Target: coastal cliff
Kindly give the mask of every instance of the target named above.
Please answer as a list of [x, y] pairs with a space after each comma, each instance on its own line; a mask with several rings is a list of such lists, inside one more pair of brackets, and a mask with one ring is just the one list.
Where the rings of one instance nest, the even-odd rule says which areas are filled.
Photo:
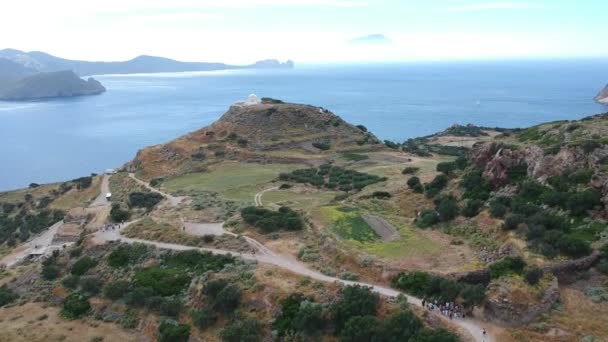
[[4, 87], [0, 92], [0, 100], [17, 101], [21, 101], [62, 97], [69, 97], [100, 94], [106, 91], [105, 87], [99, 82], [92, 78], [84, 80], [79, 77], [72, 71], [57, 71], [59, 72], [40, 73], [23, 78]]
[[608, 85], [606, 85], [598, 94], [595, 98], [596, 101], [601, 104], [608, 105]]

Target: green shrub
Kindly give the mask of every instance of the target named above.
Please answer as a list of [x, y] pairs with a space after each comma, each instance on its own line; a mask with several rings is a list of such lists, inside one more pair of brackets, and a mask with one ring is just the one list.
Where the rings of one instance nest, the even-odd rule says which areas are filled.
[[256, 321], [247, 319], [237, 319], [239, 320], [234, 320], [230, 323], [220, 332], [220, 336], [224, 342], [257, 342], [262, 341], [262, 333], [261, 329], [259, 325]]
[[72, 267], [70, 272], [74, 275], [79, 275], [79, 276], [84, 274], [89, 270], [97, 265], [97, 261], [88, 256], [84, 256], [76, 261]]
[[230, 313], [234, 311], [239, 306], [241, 299], [241, 292], [239, 288], [235, 285], [229, 284], [219, 291], [213, 300], [214, 307], [221, 311], [225, 313]]
[[0, 287], [0, 307], [4, 306], [14, 301], [18, 298], [18, 295], [13, 292], [12, 290], [5, 286], [1, 286], [3, 287]]
[[181, 300], [174, 298], [165, 298], [160, 302], [159, 310], [161, 315], [169, 317], [178, 318], [181, 311], [182, 311], [183, 307]]
[[420, 179], [416, 176], [415, 176], [408, 178], [407, 184], [409, 188], [413, 189], [417, 186], [421, 185]]
[[111, 218], [113, 222], [124, 222], [128, 220], [130, 216], [130, 212], [121, 208], [120, 204], [116, 203], [114, 203], [111, 208], [110, 215]]
[[460, 209], [456, 200], [453, 196], [445, 196], [438, 199], [436, 207], [436, 210], [438, 214], [438, 218], [441, 222], [445, 222], [449, 221], [453, 219], [457, 216], [460, 211]]
[[46, 280], [53, 280], [59, 277], [60, 273], [60, 269], [57, 265], [53, 264], [49, 264], [47, 265], [43, 265], [41, 275], [42, 273], [42, 277]]
[[163, 264], [169, 267], [183, 270], [189, 272], [195, 272], [202, 274], [208, 271], [221, 271], [226, 265], [235, 263], [236, 259], [230, 255], [216, 255], [209, 252], [203, 252], [196, 250], [184, 251], [174, 252], [166, 256], [163, 261]]
[[163, 296], [179, 295], [190, 283], [191, 277], [185, 273], [179, 270], [167, 268], [161, 268], [157, 266], [154, 266], [143, 269], [135, 274], [134, 279], [135, 284], [140, 287], [150, 288], [157, 294]]
[[63, 308], [60, 314], [67, 319], [74, 320], [72, 319], [77, 319], [85, 315], [90, 311], [91, 307], [87, 297], [82, 294], [78, 293], [73, 293], [67, 297], [63, 304]]
[[192, 311], [191, 314], [192, 321], [199, 329], [204, 330], [214, 325], [217, 320], [218, 316], [214, 311], [207, 307], [201, 309]]
[[158, 342], [187, 342], [189, 338], [190, 334], [190, 326], [186, 324], [181, 324], [169, 321], [163, 321], [159, 327], [159, 333]]
[[299, 214], [295, 211], [287, 207], [281, 207], [277, 212], [266, 209], [255, 207], [247, 207], [241, 210], [241, 215], [246, 223], [256, 227], [267, 233], [282, 230], [294, 231], [303, 229], [304, 223]]
[[574, 216], [581, 216], [586, 214], [588, 210], [592, 210], [595, 206], [599, 206], [602, 204], [601, 199], [601, 194], [594, 190], [589, 189], [581, 192], [577, 192], [568, 196], [567, 205], [568, 208]]
[[531, 285], [537, 285], [542, 277], [543, 277], [544, 273], [542, 269], [535, 267], [527, 270], [524, 275], [525, 280]]
[[112, 251], [108, 257], [107, 261], [109, 266], [116, 268], [124, 267], [130, 264], [133, 264], [141, 260], [147, 253], [148, 249], [146, 245], [142, 244], [130, 244], [126, 245], [122, 245], [117, 247]]
[[380, 340], [379, 338], [382, 333], [381, 323], [379, 319], [371, 315], [364, 316], [356, 316], [349, 319], [346, 323], [340, 334], [340, 342], [363, 342]]
[[327, 142], [313, 142], [312, 145], [314, 147], [321, 150], [325, 151], [331, 149], [331, 145]]
[[436, 169], [437, 171], [445, 174], [448, 175], [452, 174], [457, 168], [457, 166], [455, 162], [441, 162], [437, 164]]
[[482, 206], [483, 206], [484, 202], [481, 200], [475, 199], [471, 199], [473, 200], [468, 200], [465, 202], [465, 206], [462, 208], [461, 212], [463, 216], [468, 217], [474, 217], [478, 215]]
[[506, 257], [501, 260], [492, 264], [489, 266], [490, 276], [492, 279], [496, 279], [506, 275], [513, 274], [522, 274], [524, 269], [526, 265], [525, 261], [520, 257]]
[[434, 210], [426, 209], [421, 212], [418, 218], [417, 217], [415, 222], [417, 227], [422, 228], [427, 228], [438, 223], [439, 221], [439, 217], [438, 213]]
[[348, 320], [354, 317], [358, 316], [375, 315], [379, 304], [379, 295], [371, 291], [370, 287], [365, 287], [358, 285], [353, 285], [342, 288], [338, 301], [333, 305], [332, 309], [334, 316], [334, 322], [338, 332], [342, 330]]
[[388, 192], [384, 191], [376, 191], [371, 194], [371, 197], [381, 199], [389, 199], [393, 196]]
[[416, 174], [419, 170], [419, 168], [417, 167], [406, 167], [402, 170], [402, 174], [406, 175], [411, 174]]
[[273, 327], [277, 332], [279, 336], [284, 336], [288, 334], [300, 333], [313, 334], [322, 329], [324, 323], [322, 307], [311, 299], [304, 296], [298, 293], [293, 293], [280, 302], [281, 306], [280, 314], [274, 321]]
[[91, 296], [100, 293], [103, 284], [102, 280], [96, 277], [82, 277], [79, 282], [82, 291], [86, 294]]
[[156, 205], [161, 202], [165, 198], [161, 194], [154, 192], [134, 192], [129, 194], [129, 203], [131, 207], [135, 207], [144, 208], [148, 210], [152, 209]]
[[112, 300], [117, 300], [123, 298], [129, 291], [131, 287], [131, 283], [127, 281], [119, 281], [121, 280], [109, 283], [104, 287], [103, 292], [104, 296]]
[[442, 174], [440, 174], [435, 177], [430, 183], [426, 184], [425, 185], [425, 191], [428, 198], [431, 198], [436, 196], [442, 190], [446, 187], [448, 183], [448, 179], [446, 175]]
[[75, 275], [69, 275], [63, 279], [62, 282], [63, 286], [67, 287], [65, 288], [75, 289], [77, 288], [80, 280], [80, 277]]
[[513, 230], [518, 228], [520, 224], [524, 223], [525, 219], [526, 218], [522, 215], [518, 214], [508, 214], [505, 218], [505, 220], [503, 225], [503, 229], [508, 230]]

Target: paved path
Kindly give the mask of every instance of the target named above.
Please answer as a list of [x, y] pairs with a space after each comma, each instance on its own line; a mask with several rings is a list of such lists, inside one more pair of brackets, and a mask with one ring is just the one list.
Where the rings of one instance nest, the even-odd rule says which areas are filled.
[[137, 178], [134, 173], [129, 173], [130, 178], [131, 178], [151, 191], [155, 193], [157, 193], [163, 196], [167, 199], [170, 206], [173, 207], [177, 207], [182, 201], [185, 197], [177, 197], [161, 191], [153, 187], [147, 182], [144, 181]]

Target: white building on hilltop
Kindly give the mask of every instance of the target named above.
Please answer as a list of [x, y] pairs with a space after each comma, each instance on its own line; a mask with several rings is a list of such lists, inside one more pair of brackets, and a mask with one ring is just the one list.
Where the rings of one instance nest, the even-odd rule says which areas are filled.
[[240, 101], [235, 103], [234, 105], [239, 106], [245, 106], [256, 105], [261, 103], [261, 100], [254, 94], [250, 94], [246, 100], [244, 101]]

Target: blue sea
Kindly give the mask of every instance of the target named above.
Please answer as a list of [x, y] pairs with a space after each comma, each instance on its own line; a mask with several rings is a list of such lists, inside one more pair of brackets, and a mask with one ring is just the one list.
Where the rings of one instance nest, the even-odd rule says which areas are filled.
[[43, 183], [66, 180], [120, 166], [133, 158], [136, 152], [145, 146], [162, 143], [209, 124], [220, 117], [233, 102], [244, 99], [251, 93], [292, 102], [312, 104], [328, 108], [351, 123], [365, 125], [380, 138], [399, 141], [440, 131], [455, 123], [507, 127], [522, 127], [553, 120], [575, 119], [608, 110], [593, 102], [592, 98], [608, 81], [608, 60], [549, 60], [415, 63], [380, 65], [299, 65], [293, 70], [246, 70], [188, 73], [96, 76], [109, 91], [99, 96], [26, 103], [0, 102], [0, 191], [27, 186], [31, 182]]

